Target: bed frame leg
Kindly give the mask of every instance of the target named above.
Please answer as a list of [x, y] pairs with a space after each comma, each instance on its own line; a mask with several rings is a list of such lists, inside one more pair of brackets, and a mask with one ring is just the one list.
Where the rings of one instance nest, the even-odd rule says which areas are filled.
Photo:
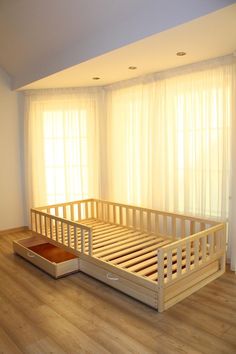
[[162, 248], [159, 248], [157, 254], [157, 263], [158, 281], [158, 312], [163, 312], [164, 310], [164, 252]]
[[164, 307], [164, 291], [162, 287], [158, 287], [158, 303], [157, 308], [158, 312], [163, 312], [165, 308]]

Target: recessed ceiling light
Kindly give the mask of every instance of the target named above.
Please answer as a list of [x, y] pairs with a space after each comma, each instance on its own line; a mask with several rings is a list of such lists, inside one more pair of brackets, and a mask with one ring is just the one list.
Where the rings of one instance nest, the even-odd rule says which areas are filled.
[[129, 66], [128, 69], [131, 70], [136, 70], [138, 68], [135, 66]]
[[100, 80], [100, 77], [94, 77], [91, 79], [96, 80]]
[[180, 51], [181, 52], [177, 52], [176, 55], [179, 56], [185, 56], [186, 54], [186, 52]]

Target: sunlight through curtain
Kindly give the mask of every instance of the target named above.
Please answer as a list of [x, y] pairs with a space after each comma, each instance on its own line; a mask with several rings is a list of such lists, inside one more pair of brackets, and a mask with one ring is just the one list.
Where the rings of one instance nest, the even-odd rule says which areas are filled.
[[40, 205], [57, 203], [97, 196], [99, 192], [99, 179], [98, 175], [99, 157], [99, 131], [98, 126], [99, 104], [100, 94], [94, 90], [86, 92], [79, 90], [56, 90], [52, 91], [46, 90], [40, 93], [32, 92], [26, 95], [27, 116], [27, 125], [28, 147], [27, 151], [28, 161], [28, 181], [27, 185], [30, 189], [28, 193], [31, 205]]
[[153, 207], [172, 212], [181, 212], [212, 217], [228, 217], [230, 159], [231, 110], [232, 81], [232, 65], [225, 65], [221, 67], [180, 75], [174, 77], [122, 88], [109, 88], [107, 93], [108, 109], [108, 134], [109, 140], [108, 158], [110, 169], [109, 191], [110, 199], [125, 202], [146, 206]]
[[[227, 62], [222, 64], [215, 63], [212, 67], [208, 65], [196, 69], [183, 71], [177, 70], [171, 75], [155, 75], [111, 86], [107, 88], [108, 124], [107, 122], [108, 138], [107, 165], [109, 166], [108, 189], [107, 198], [118, 202], [129, 203], [141, 206], [155, 208], [166, 211], [184, 213], [201, 216], [227, 219], [229, 215], [231, 185], [230, 180], [232, 155], [231, 144], [233, 109], [236, 103], [235, 80], [235, 63]], [[236, 256], [236, 250], [234, 249], [234, 259]], [[235, 237], [231, 233], [231, 240]]]

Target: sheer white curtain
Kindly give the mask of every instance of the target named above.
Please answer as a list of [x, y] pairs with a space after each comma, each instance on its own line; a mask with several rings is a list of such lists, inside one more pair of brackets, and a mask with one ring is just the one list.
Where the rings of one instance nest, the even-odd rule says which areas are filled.
[[[108, 187], [109, 185], [108, 199], [151, 207], [173, 212], [189, 213], [209, 217], [229, 218], [229, 214], [231, 155], [231, 140], [233, 113], [233, 108], [236, 103], [236, 95], [234, 83], [235, 77], [235, 63], [226, 61], [221, 63], [216, 62], [209, 64], [192, 67], [192, 70], [178, 70], [162, 76], [158, 75], [149, 76], [145, 81], [137, 80], [130, 83], [115, 85], [107, 88], [108, 124], [108, 142], [107, 164], [109, 168]], [[229, 251], [232, 260], [236, 258], [236, 250], [231, 247], [231, 241], [236, 235], [230, 232]]]
[[54, 90], [34, 91], [26, 92], [25, 102], [26, 124], [26, 170], [28, 198], [28, 207], [50, 204], [84, 198], [98, 196], [99, 192], [99, 128], [98, 124], [99, 118], [101, 94], [98, 90], [62, 89], [64, 90]]

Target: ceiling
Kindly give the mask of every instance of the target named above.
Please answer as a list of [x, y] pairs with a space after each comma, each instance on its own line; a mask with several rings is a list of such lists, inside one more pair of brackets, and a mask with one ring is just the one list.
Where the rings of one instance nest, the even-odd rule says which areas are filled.
[[[223, 8], [235, 2], [231, 0], [181, 0], [175, 1], [169, 0], [51, 0], [0, 0], [0, 66], [11, 76], [14, 89], [20, 88], [78, 64], [78, 74], [72, 71], [71, 79], [57, 78], [55, 82], [45, 83], [46, 87], [53, 85], [73, 86], [90, 85], [85, 83], [86, 76], [81, 75], [88, 69], [89, 77], [103, 74], [104, 81], [108, 62], [114, 61], [115, 67], [109, 66], [107, 73], [108, 78], [119, 72], [119, 76], [113, 76], [112, 81], [120, 80], [125, 66], [134, 64], [139, 66], [139, 70], [149, 62], [148, 56], [152, 57], [149, 45], [155, 46], [155, 61], [159, 62], [161, 50], [164, 56], [168, 54], [166, 41], [169, 34], [172, 39], [172, 44], [175, 39], [168, 31], [183, 24]], [[157, 66], [150, 66], [144, 70], [160, 70]], [[81, 77], [81, 81], [74, 82], [75, 76]], [[136, 63], [130, 63], [138, 57], [140, 61]], [[138, 41], [147, 38], [147, 44]], [[162, 32], [166, 37], [158, 36]], [[138, 70], [134, 75], [141, 74]], [[185, 43], [182, 39], [181, 43]]]
[[[236, 3], [210, 14], [184, 24], [149, 37], [103, 55], [92, 59], [50, 76], [26, 86], [22, 89], [31, 89], [65, 87], [78, 87], [107, 85], [119, 81], [150, 73], [155, 72], [229, 54], [236, 51]], [[180, 51], [184, 51], [188, 54], [180, 57], [175, 54]], [[129, 70], [128, 66], [136, 66], [137, 70]], [[93, 77], [100, 77], [100, 80], [93, 80]]]

